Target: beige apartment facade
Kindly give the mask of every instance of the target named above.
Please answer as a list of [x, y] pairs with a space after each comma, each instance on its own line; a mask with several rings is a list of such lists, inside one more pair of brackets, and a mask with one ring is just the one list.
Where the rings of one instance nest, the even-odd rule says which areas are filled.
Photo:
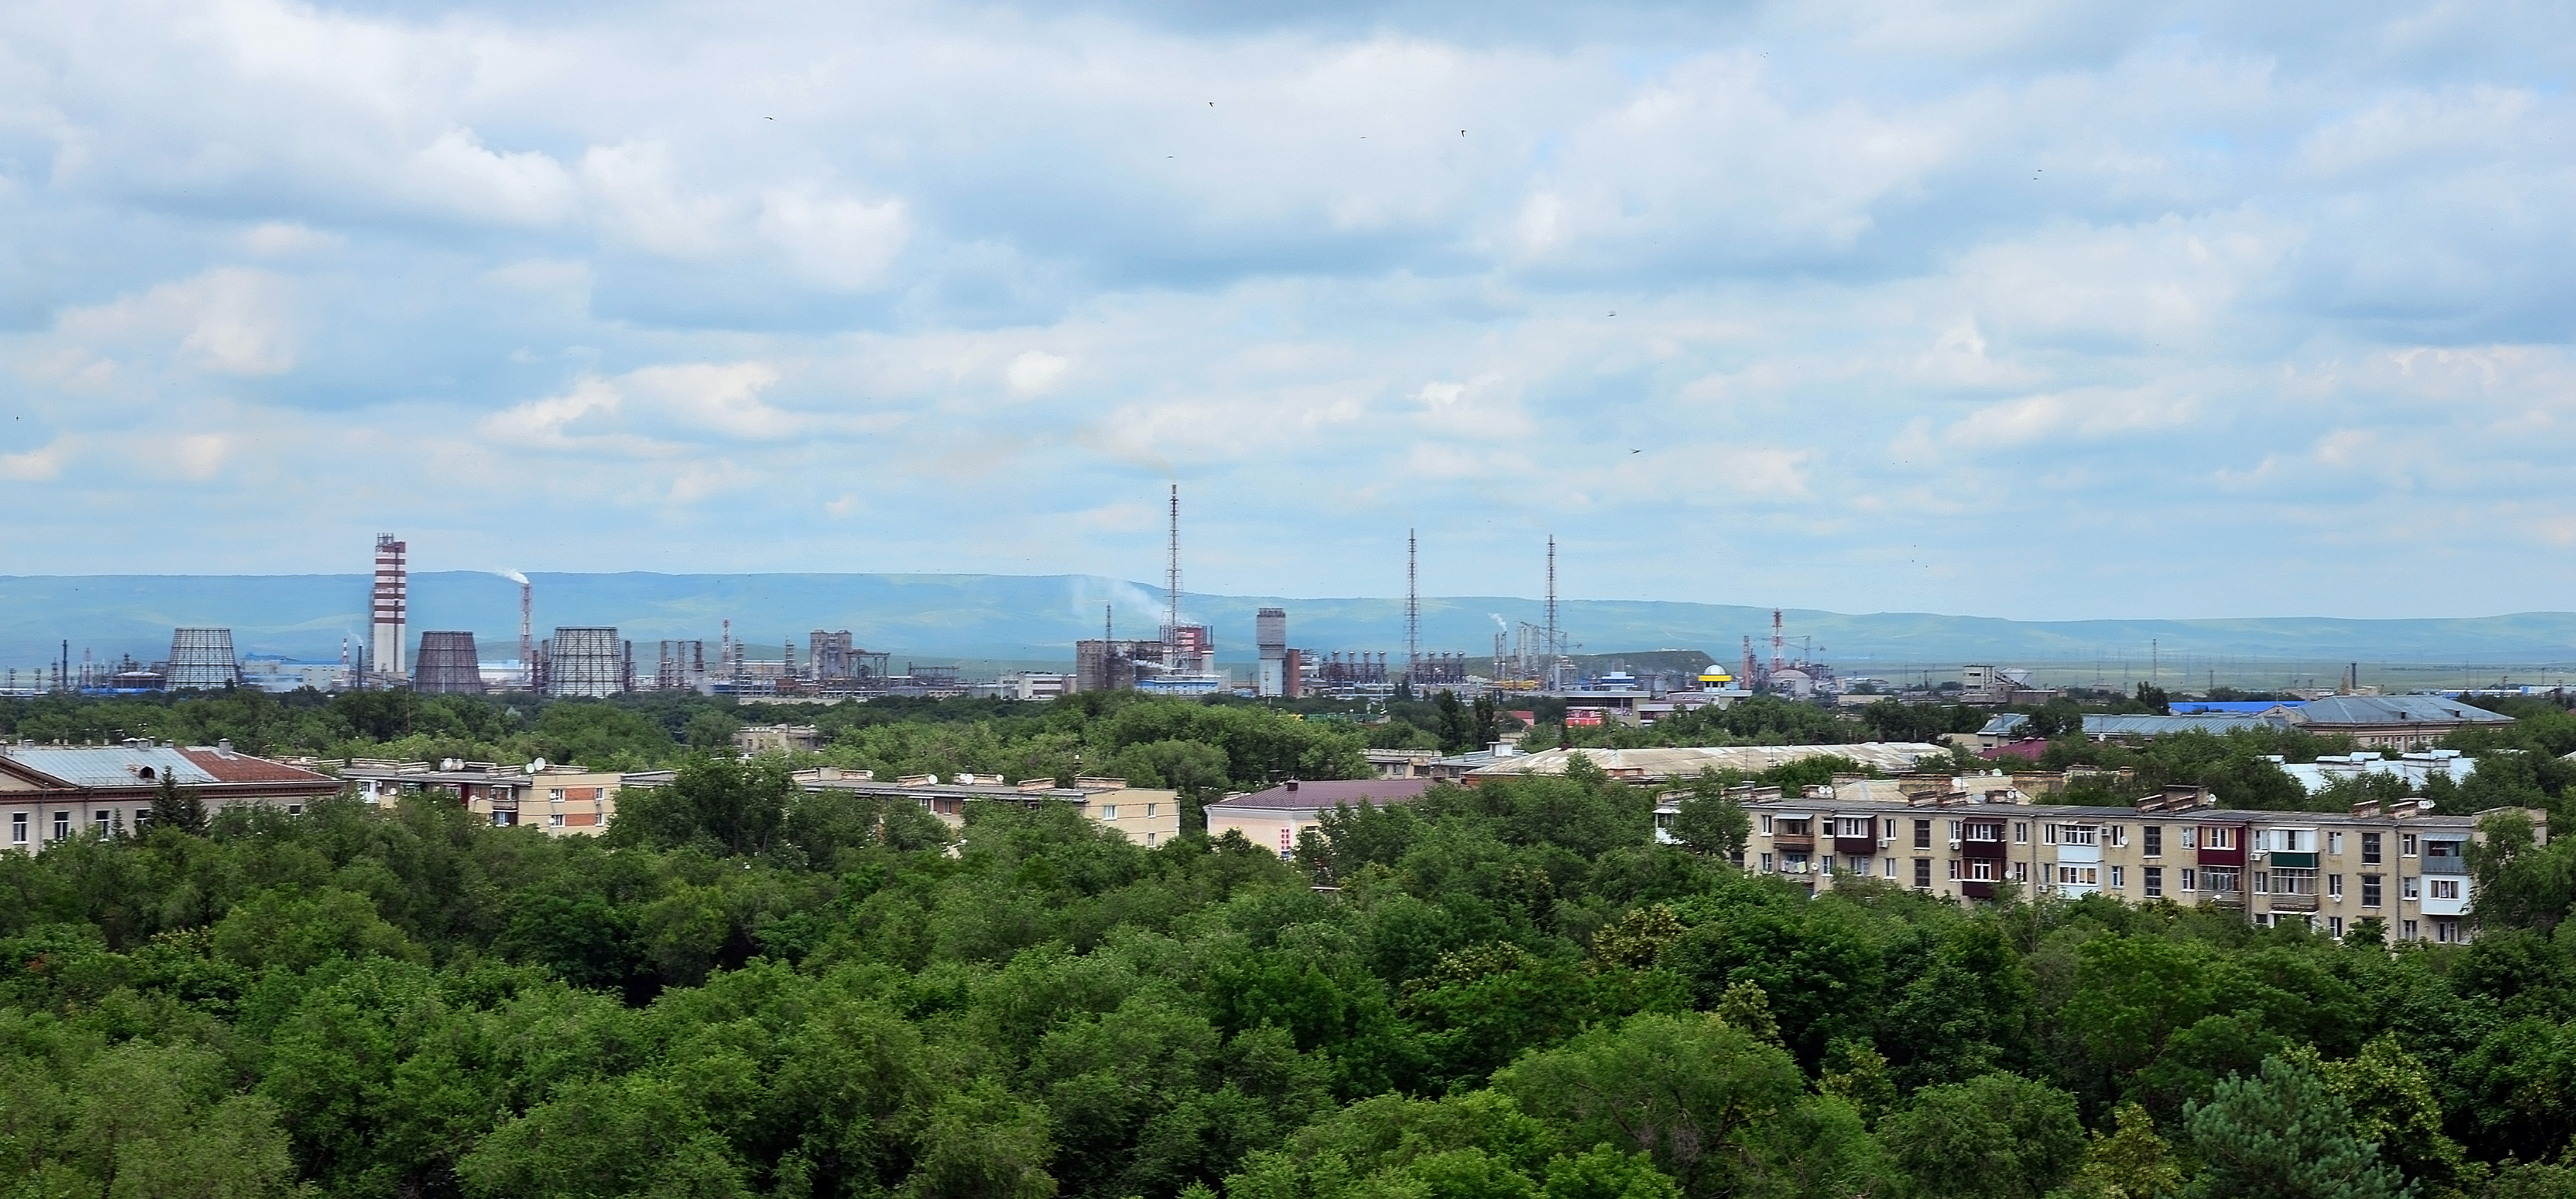
[[1087, 818], [1138, 845], [1153, 848], [1169, 843], [1182, 833], [1181, 806], [1176, 789], [1131, 787], [1124, 779], [1086, 776], [1074, 779], [1072, 787], [1058, 787], [1052, 779], [1031, 779], [1015, 784], [1005, 783], [1001, 775], [961, 773], [945, 776], [925, 774], [878, 781], [870, 771], [820, 767], [794, 772], [797, 785], [809, 791], [834, 790], [875, 797], [908, 799], [954, 830], [963, 829], [966, 804], [973, 801], [1000, 802], [1032, 807], [1049, 802], [1077, 804]]
[[[1746, 807], [1753, 821], [1743, 865], [1750, 872], [1803, 880], [1815, 891], [1860, 875], [1959, 900], [1992, 899], [2005, 887], [2072, 898], [2101, 893], [2133, 903], [2159, 900], [2229, 909], [2262, 927], [2297, 920], [2339, 938], [2364, 918], [2383, 920], [2391, 941], [2459, 942], [2469, 939], [2473, 892], [2464, 849], [2479, 840], [2479, 815], [2436, 815], [2419, 800], [2332, 814], [2232, 810], [2215, 807], [2196, 789], [2185, 789], [2130, 809], [1984, 802], [1982, 796], [1922, 794], [1907, 800], [1761, 797]], [[2545, 841], [2545, 814], [2522, 809]]]
[[617, 795], [625, 777], [616, 771], [596, 771], [534, 762], [525, 768], [506, 768], [490, 763], [448, 761], [437, 764], [352, 758], [338, 766], [340, 775], [363, 801], [377, 805], [397, 805], [408, 795], [437, 792], [457, 798], [475, 816], [497, 827], [535, 826], [550, 836], [596, 835], [604, 832], [615, 815]]

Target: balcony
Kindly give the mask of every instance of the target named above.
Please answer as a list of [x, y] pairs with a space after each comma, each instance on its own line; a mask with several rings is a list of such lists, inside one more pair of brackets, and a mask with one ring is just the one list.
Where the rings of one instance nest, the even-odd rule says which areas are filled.
[[2422, 860], [2422, 872], [2427, 875], [2464, 876], [2470, 873], [2463, 857], [2454, 854], [2436, 855], [2427, 854]]
[[1787, 853], [1806, 853], [1814, 851], [1816, 842], [1812, 835], [1779, 833], [1772, 836], [1772, 844], [1776, 850]]
[[2276, 894], [2269, 897], [2271, 910], [2278, 912], [2312, 913], [2318, 910], [2318, 897], [2313, 894]]

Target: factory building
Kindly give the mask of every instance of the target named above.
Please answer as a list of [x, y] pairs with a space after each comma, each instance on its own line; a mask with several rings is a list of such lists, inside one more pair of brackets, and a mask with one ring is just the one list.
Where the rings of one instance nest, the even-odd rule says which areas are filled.
[[1139, 662], [1159, 666], [1165, 648], [1158, 640], [1129, 640], [1091, 639], [1075, 642], [1076, 666], [1073, 691], [1125, 690], [1135, 688]]
[[242, 677], [229, 628], [175, 628], [165, 677], [167, 689], [174, 691], [196, 689], [211, 690], [240, 685]]
[[474, 634], [469, 631], [431, 631], [422, 633], [412, 689], [423, 694], [481, 694], [485, 691]]
[[1288, 618], [1284, 609], [1275, 607], [1263, 607], [1256, 614], [1256, 640], [1259, 668], [1256, 684], [1257, 694], [1265, 698], [1285, 698], [1291, 695], [1288, 684], [1286, 631]]

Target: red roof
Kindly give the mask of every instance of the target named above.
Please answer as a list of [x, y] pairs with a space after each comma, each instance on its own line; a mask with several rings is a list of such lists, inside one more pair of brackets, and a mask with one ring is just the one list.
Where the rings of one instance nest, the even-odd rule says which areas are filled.
[[209, 747], [184, 747], [177, 751], [221, 784], [246, 784], [273, 783], [317, 785], [327, 790], [336, 790], [339, 782], [329, 776], [233, 751]]
[[1979, 752], [1980, 756], [1989, 760], [2006, 755], [2021, 757], [2034, 762], [2038, 762], [2049, 746], [2050, 742], [2040, 739], [2024, 739]]

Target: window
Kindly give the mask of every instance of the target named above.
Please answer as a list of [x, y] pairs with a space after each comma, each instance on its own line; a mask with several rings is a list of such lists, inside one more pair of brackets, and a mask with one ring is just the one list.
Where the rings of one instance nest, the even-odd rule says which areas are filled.
[[1157, 836], [1154, 832], [1148, 831], [1145, 835], [1145, 843], [1148, 847], [1152, 847], [1156, 845]]
[[109, 810], [98, 810], [93, 813], [95, 832], [101, 836], [108, 836], [113, 830], [113, 812]]
[[548, 815], [548, 826], [555, 828], [565, 827], [565, 815], [559, 812]]
[[2163, 881], [2163, 867], [2157, 866], [2142, 867], [2142, 887], [2144, 895], [2149, 898], [2160, 898], [2164, 896]]
[[1963, 836], [1962, 821], [1954, 819], [1948, 822], [1949, 829], [1948, 838], [1954, 845], [1961, 841]]
[[1969, 841], [1999, 843], [2003, 841], [2004, 827], [2003, 822], [1982, 822], [1972, 821], [1965, 824], [1965, 839]]
[[2142, 828], [2143, 844], [2142, 855], [2148, 857], [2157, 857], [2163, 854], [2163, 828], [2159, 825], [2149, 825]]
[[2113, 825], [2108, 830], [2106, 844], [2118, 846], [2125, 846], [2128, 842], [2125, 825]]
[[134, 827], [139, 835], [148, 829], [150, 821], [150, 808], [136, 808], [133, 815]]
[[491, 824], [495, 827], [515, 827], [518, 821], [518, 813], [514, 810], [499, 810], [491, 813]]
[[2180, 872], [2180, 890], [2186, 893], [2196, 891], [2196, 871], [2191, 868], [2183, 868]]
[[2376, 874], [2363, 874], [2358, 876], [2360, 884], [2360, 905], [2365, 908], [2377, 908], [2383, 905], [2383, 876]]
[[1980, 858], [1969, 861], [1969, 879], [1976, 881], [1994, 881], [1997, 877], [1997, 862], [1993, 859]]
[[2359, 835], [2361, 844], [2360, 850], [2362, 863], [2372, 865], [2380, 864], [2382, 860], [2382, 834], [2375, 832], [2365, 832]]
[[1762, 853], [1760, 857], [1760, 871], [1767, 873], [1774, 871], [1774, 856], [1769, 853]]
[[[1931, 860], [1927, 858], [1915, 858], [1914, 863], [1914, 887], [1928, 890], [1932, 884]], [[1918, 822], [1919, 826], [1926, 822]]]
[[2437, 942], [2446, 943], [2452, 942], [2456, 937], [2456, 923], [2449, 920], [2436, 920], [2435, 925], [2435, 938]]
[[2115, 865], [2108, 868], [2109, 884], [2113, 889], [2120, 889], [2124, 887], [2124, 867]]
[[21, 812], [12, 814], [12, 843], [22, 845], [28, 843], [30, 834], [30, 821], [28, 813]]
[[1770, 835], [1774, 832], [1772, 816], [1766, 814], [1760, 817], [1760, 832], [1764, 835]]
[[2254, 886], [2255, 891], [2259, 893], [2267, 892], [2270, 890], [2267, 871], [2255, 871], [2254, 876], [2255, 881]]
[[300, 816], [304, 809], [304, 805], [300, 804], [291, 804], [286, 806], [286, 811], [289, 816]]
[[1115, 821], [1117, 817], [1117, 806], [1113, 804], [1105, 804], [1100, 807], [1099, 819], [1106, 821]]
[[550, 788], [548, 794], [549, 801], [559, 803], [564, 801], [566, 797], [564, 789], [560, 788]]
[[71, 834], [71, 817], [68, 811], [58, 811], [54, 814], [52, 839], [57, 840], [68, 838]]
[[2199, 847], [2217, 850], [2225, 850], [2237, 848], [2237, 828], [2230, 826], [2201, 826]]
[[2401, 898], [2408, 901], [2415, 901], [2421, 899], [2420, 876], [2412, 875], [2401, 876]]
[[1149, 819], [1157, 816], [1159, 807], [1158, 803], [1147, 803], [1145, 817]]
[[1868, 818], [1837, 818], [1835, 822], [1836, 830], [1835, 834], [1838, 838], [1855, 839], [1868, 839], [1875, 822]]
[[2238, 868], [2227, 867], [2223, 868], [2205, 868], [2201, 870], [2201, 890], [2206, 893], [2221, 894], [2237, 893], [2241, 888], [2242, 873]]
[[1958, 859], [1948, 859], [1948, 879], [1955, 881], [1962, 878], [1961, 865]]
[[2099, 868], [2090, 866], [2075, 866], [2059, 865], [2057, 869], [2057, 880], [2060, 885], [2071, 886], [2097, 886], [2099, 882]]
[[2015, 822], [2013, 826], [2014, 830], [2014, 840], [2016, 844], [2029, 844], [2029, 822]]
[[2437, 878], [2430, 881], [2430, 897], [2439, 900], [2456, 900], [2460, 898], [2460, 881], [2455, 878]]
[[1916, 819], [1914, 823], [1914, 849], [1929, 849], [1932, 845], [1932, 822], [1928, 819]]
[[2028, 883], [2028, 869], [2029, 863], [2022, 861], [2014, 861], [2011, 865], [2011, 878], [2018, 883]]
[[2344, 935], [2344, 919], [2339, 916], [2328, 917], [2329, 932], [2332, 936], [2339, 939]]
[[2097, 845], [2097, 827], [2089, 825], [2051, 824], [2046, 827], [2045, 838], [2049, 844], [2078, 845]]
[[2291, 868], [2281, 868], [2273, 871], [2271, 894], [2315, 896], [2317, 876], [2313, 869]]
[[1891, 880], [1898, 877], [1898, 862], [1896, 858], [1891, 857], [1883, 859], [1883, 871], [1884, 877]]
[[2328, 853], [2340, 856], [2344, 851], [2344, 844], [2345, 834], [2338, 831], [2328, 833]]
[[2328, 879], [2328, 893], [2332, 898], [2341, 899], [2344, 895], [2343, 876], [2339, 874], [2329, 874]]
[[2400, 835], [2400, 857], [2413, 857], [2418, 855], [2417, 834], [2405, 833]]
[[2401, 935], [2403, 939], [2412, 940], [2419, 939], [2417, 920], [2403, 920], [2401, 924]]

